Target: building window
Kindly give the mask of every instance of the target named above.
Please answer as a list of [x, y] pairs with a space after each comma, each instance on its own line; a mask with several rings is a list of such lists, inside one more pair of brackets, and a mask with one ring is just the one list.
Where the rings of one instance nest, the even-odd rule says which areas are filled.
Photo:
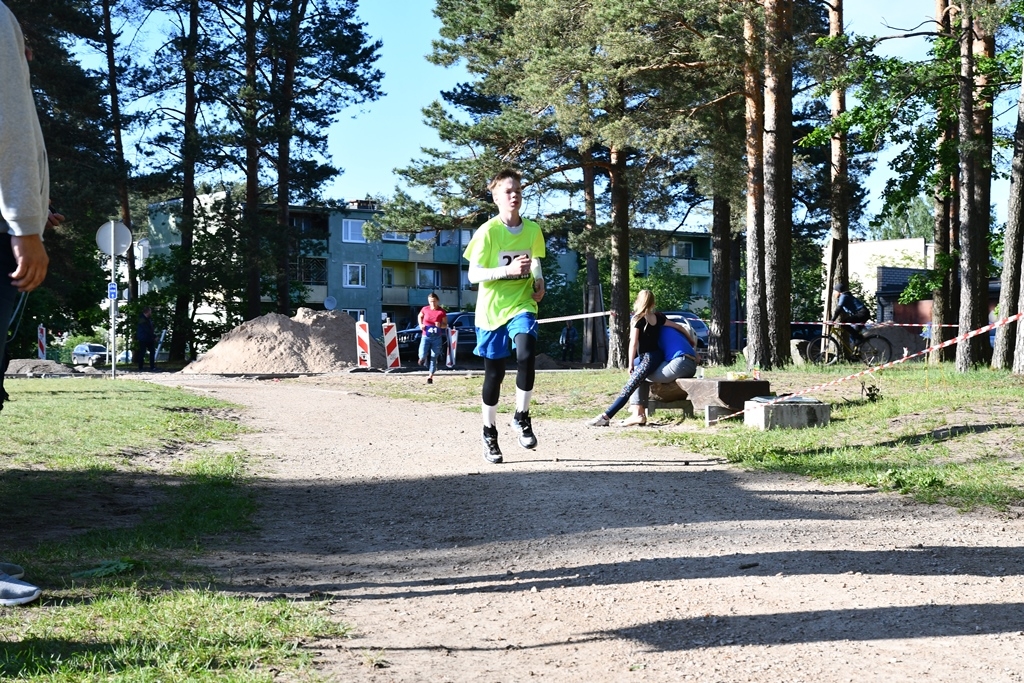
[[341, 309], [352, 317], [357, 321], [361, 319], [365, 319], [365, 309]]
[[362, 228], [365, 221], [361, 220], [343, 219], [343, 242], [366, 243], [366, 240], [363, 234]]
[[290, 223], [299, 238], [320, 239], [326, 239], [329, 233], [328, 220], [326, 216], [319, 214], [290, 214], [289, 219]]
[[394, 267], [382, 267], [382, 283], [384, 287], [394, 287]]
[[289, 276], [292, 281], [296, 281], [306, 285], [327, 285], [327, 259], [318, 257], [300, 257], [291, 259]]
[[671, 246], [671, 256], [675, 258], [688, 259], [693, 259], [693, 242], [673, 242]]
[[457, 233], [453, 230], [441, 230], [438, 236], [437, 246], [456, 246]]
[[409, 238], [407, 234], [390, 231], [382, 232], [381, 237], [382, 241], [408, 242]]
[[343, 286], [347, 288], [366, 288], [365, 275], [365, 264], [344, 264], [344, 269], [343, 278], [344, 276]]
[[417, 273], [417, 287], [423, 289], [430, 289], [440, 287], [441, 279], [440, 270], [431, 268], [420, 268]]

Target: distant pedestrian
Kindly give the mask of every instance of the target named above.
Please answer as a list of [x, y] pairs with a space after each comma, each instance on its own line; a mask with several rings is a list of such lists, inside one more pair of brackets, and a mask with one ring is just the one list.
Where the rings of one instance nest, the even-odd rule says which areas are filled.
[[419, 365], [428, 367], [427, 384], [432, 384], [437, 365], [441, 352], [443, 336], [447, 334], [447, 313], [440, 305], [439, 298], [436, 293], [432, 292], [428, 296], [428, 305], [423, 307], [418, 316], [418, 325], [421, 330], [421, 337], [419, 349]]
[[152, 308], [147, 306], [140, 313], [136, 330], [137, 354], [137, 364], [139, 372], [143, 371], [145, 353], [148, 352], [150, 361], [149, 366], [150, 371], [155, 371], [155, 358], [156, 354], [155, 347], [155, 330], [152, 318]]
[[578, 337], [572, 319], [565, 322], [565, 326], [561, 331], [559, 342], [562, 351], [561, 358], [562, 362], [571, 361], [575, 359], [575, 347]]

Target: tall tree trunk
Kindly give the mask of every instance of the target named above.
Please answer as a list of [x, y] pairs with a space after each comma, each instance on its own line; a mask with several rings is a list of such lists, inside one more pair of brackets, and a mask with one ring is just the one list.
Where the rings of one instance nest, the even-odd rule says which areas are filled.
[[[951, 336], [949, 328], [945, 327], [952, 319], [950, 304], [950, 295], [953, 270], [950, 266], [952, 229], [951, 216], [953, 212], [951, 194], [953, 190], [951, 172], [945, 160], [946, 150], [956, 143], [956, 125], [948, 119], [948, 112], [941, 110], [937, 114], [937, 123], [942, 129], [937, 145], [939, 162], [939, 180], [934, 194], [933, 267], [944, 271], [940, 286], [932, 291], [931, 330], [931, 345], [939, 345]], [[936, 0], [935, 6], [936, 20], [942, 34], [951, 35], [951, 25], [948, 0]], [[954, 358], [955, 350], [948, 347], [931, 352], [928, 362], [935, 364]]]
[[759, 64], [758, 32], [752, 9], [748, 7], [744, 22], [745, 58], [744, 66], [747, 175], [746, 188], [746, 330], [747, 340], [745, 354], [748, 366], [767, 366], [769, 359], [765, 285], [763, 204], [764, 192], [763, 157], [763, 92]]
[[729, 337], [730, 323], [731, 285], [732, 281], [731, 272], [731, 205], [729, 199], [723, 195], [717, 193], [713, 199], [711, 282], [712, 291], [711, 304], [710, 346], [709, 350], [711, 361], [718, 365], [730, 365], [733, 361]]
[[[1002, 318], [1018, 313], [1023, 302], [1019, 301], [1021, 289], [1022, 253], [1024, 246], [1024, 68], [1022, 68], [1022, 85], [1018, 101], [1018, 115], [1014, 139], [1007, 223], [1004, 237], [1003, 260], [999, 313]], [[1024, 325], [1013, 323], [997, 329], [992, 364], [993, 369], [1012, 369], [1017, 374], [1024, 374], [1024, 354], [1016, 355], [1015, 348], [1024, 348], [1018, 336], [1024, 331]]]
[[292, 116], [296, 67], [298, 55], [301, 22], [305, 14], [307, 3], [303, 0], [293, 0], [289, 3], [288, 32], [280, 57], [281, 65], [281, 79], [277, 94], [278, 102], [275, 126], [278, 138], [277, 169], [277, 222], [275, 240], [277, 247], [277, 311], [285, 315], [291, 315], [290, 280], [290, 259], [299, 257], [290, 220], [291, 143], [293, 135]]
[[244, 114], [243, 131], [246, 168], [246, 202], [244, 212], [246, 235], [245, 246], [246, 294], [245, 320], [261, 316], [261, 272], [262, 234], [259, 210], [260, 197], [259, 188], [259, 164], [260, 143], [258, 129], [259, 106], [257, 100], [257, 52], [256, 41], [255, 0], [245, 0], [244, 41], [245, 77]]
[[782, 367], [790, 362], [790, 336], [792, 221], [791, 189], [792, 163], [792, 38], [791, 30], [792, 0], [765, 0], [766, 33], [764, 93], [764, 231], [765, 275], [770, 361], [765, 367]]
[[628, 346], [630, 311], [629, 292], [630, 269], [629, 264], [629, 198], [626, 174], [626, 152], [613, 145], [610, 149], [609, 181], [610, 185], [612, 234], [611, 247], [611, 328], [608, 363], [610, 367], [625, 368], [628, 364]]
[[[978, 303], [980, 299], [978, 270], [981, 266], [977, 234], [982, 222], [977, 215], [975, 192], [977, 160], [977, 147], [974, 124], [973, 0], [963, 0], [961, 16], [961, 60], [959, 98], [960, 218], [960, 247], [961, 257], [959, 325], [961, 334], [975, 328], [979, 319]], [[956, 369], [965, 373], [980, 362], [980, 343], [977, 337], [957, 344]]]
[[[603, 316], [585, 319], [583, 342], [583, 362], [602, 364], [606, 364], [608, 360], [606, 322]], [[597, 225], [596, 184], [596, 175], [592, 150], [587, 150], [584, 155], [583, 172], [583, 187], [586, 230], [593, 231]], [[598, 261], [592, 249], [588, 247], [586, 254], [586, 289], [584, 293], [584, 306], [587, 313], [599, 312], [604, 310]]]
[[[128, 165], [125, 159], [122, 136], [122, 125], [119, 96], [119, 78], [117, 69], [115, 48], [117, 38], [112, 29], [111, 8], [112, 0], [102, 0], [103, 37], [108, 69], [108, 95], [110, 100], [111, 122], [115, 148], [115, 163], [118, 170], [115, 177], [115, 187], [120, 207], [121, 222], [134, 232], [131, 215], [128, 187]], [[137, 271], [134, 248], [130, 248], [127, 253], [129, 300], [135, 302], [139, 294]]]
[[196, 191], [195, 177], [200, 153], [199, 135], [197, 124], [198, 116], [197, 69], [200, 22], [199, 0], [192, 0], [189, 4], [189, 27], [182, 59], [182, 67], [184, 75], [184, 98], [182, 156], [183, 181], [180, 231], [181, 243], [177, 257], [174, 281], [176, 290], [173, 329], [168, 358], [178, 361], [185, 360], [187, 349], [194, 360], [197, 354], [193, 338], [190, 309], [192, 273], [192, 251], [194, 239]]
[[[830, 294], [835, 283], [847, 284], [849, 280], [848, 230], [849, 223], [847, 135], [838, 131], [831, 136], [830, 155], [831, 186], [830, 191], [830, 212], [831, 244], [829, 270], [825, 296], [825, 320], [830, 319], [833, 312], [831, 309], [833, 298]], [[833, 0], [828, 6], [830, 37], [834, 39], [843, 35], [843, 0]], [[834, 123], [846, 112], [846, 88], [837, 87], [832, 92], [830, 98], [830, 118]], [[834, 64], [832, 74], [839, 74], [845, 65]]]
[[[991, 226], [991, 200], [994, 99], [989, 75], [975, 70], [974, 79], [975, 86], [974, 113], [975, 179], [973, 195], [976, 226], [972, 233], [974, 254], [977, 264], [975, 288], [977, 293], [975, 326], [987, 324], [989, 307], [988, 278], [990, 255], [988, 238]], [[995, 58], [995, 37], [987, 27], [987, 21], [975, 19], [974, 24], [973, 64], [977, 64], [979, 59], [990, 60]], [[991, 351], [988, 335], [982, 335], [976, 338], [979, 351], [978, 363]], [[992, 0], [974, 0], [976, 7], [992, 4]], [[980, 14], [976, 8], [975, 17]]]

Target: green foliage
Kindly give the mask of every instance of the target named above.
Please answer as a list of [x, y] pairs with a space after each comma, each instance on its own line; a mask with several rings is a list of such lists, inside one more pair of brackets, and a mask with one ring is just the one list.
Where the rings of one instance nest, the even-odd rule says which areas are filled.
[[898, 301], [902, 304], [909, 304], [919, 301], [931, 299], [935, 290], [941, 289], [944, 280], [950, 269], [954, 266], [956, 255], [944, 254], [935, 254], [936, 268], [921, 274], [911, 275], [906, 286], [900, 295]]
[[[685, 310], [692, 299], [693, 278], [678, 271], [671, 260], [662, 260], [658, 259], [651, 264], [647, 276], [643, 277], [631, 277], [630, 282], [630, 302], [634, 301], [640, 290], [645, 289], [651, 290], [655, 297], [656, 306], [660, 310]], [[635, 261], [630, 267], [635, 273]]]
[[932, 242], [934, 231], [934, 219], [931, 205], [922, 197], [918, 196], [908, 202], [904, 211], [899, 216], [892, 213], [884, 214], [880, 223], [873, 223], [868, 229], [867, 233], [869, 238], [875, 240], [886, 240], [912, 238], [923, 238], [928, 242]]

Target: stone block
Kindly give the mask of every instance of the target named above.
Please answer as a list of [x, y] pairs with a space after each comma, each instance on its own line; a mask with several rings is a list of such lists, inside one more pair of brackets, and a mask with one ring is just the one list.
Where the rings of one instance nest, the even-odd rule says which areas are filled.
[[764, 396], [745, 401], [744, 425], [763, 430], [786, 428], [796, 429], [829, 425], [831, 406], [815, 399], [804, 397], [789, 397], [777, 403], [769, 403], [776, 398], [769, 396]]

